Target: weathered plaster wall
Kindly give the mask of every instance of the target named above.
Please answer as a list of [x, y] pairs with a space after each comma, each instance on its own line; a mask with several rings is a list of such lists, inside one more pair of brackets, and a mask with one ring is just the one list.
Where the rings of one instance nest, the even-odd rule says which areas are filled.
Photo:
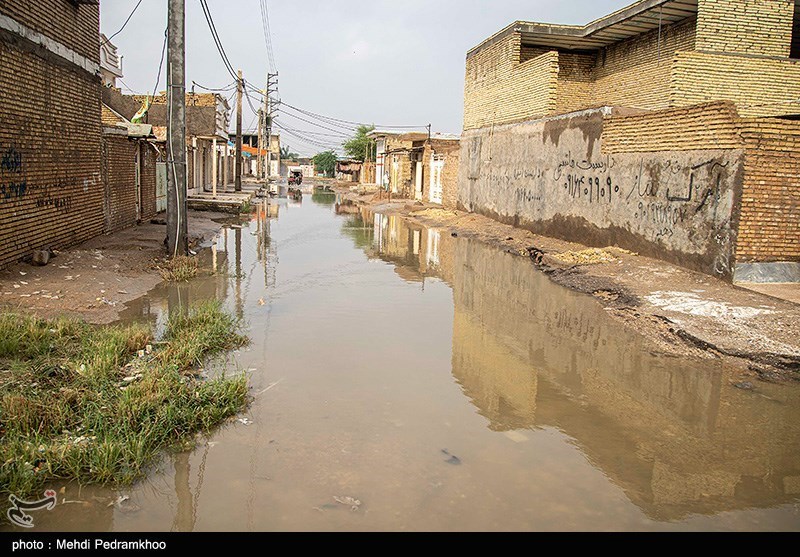
[[601, 142], [605, 116], [610, 115], [610, 109], [599, 109], [566, 116], [489, 128], [465, 131], [462, 143], [458, 198], [459, 206], [540, 233], [596, 246], [617, 245], [727, 279], [731, 277], [736, 243], [737, 208], [742, 189], [743, 151], [738, 149], [673, 151], [603, 154]]

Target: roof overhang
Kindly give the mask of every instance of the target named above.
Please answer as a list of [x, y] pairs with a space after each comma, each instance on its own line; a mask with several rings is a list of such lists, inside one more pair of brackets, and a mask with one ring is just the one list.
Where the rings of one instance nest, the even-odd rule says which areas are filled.
[[616, 43], [683, 20], [696, 15], [698, 10], [698, 0], [642, 0], [583, 26], [563, 25], [518, 21], [510, 25], [468, 52], [467, 58], [514, 33], [521, 34], [523, 44], [566, 50], [581, 51], [595, 51]]

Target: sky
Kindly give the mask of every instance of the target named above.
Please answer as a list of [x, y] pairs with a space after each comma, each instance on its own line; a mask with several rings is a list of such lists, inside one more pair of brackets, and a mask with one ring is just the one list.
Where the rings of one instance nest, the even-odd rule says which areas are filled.
[[[463, 97], [466, 51], [516, 20], [582, 25], [630, 4], [629, 0], [267, 0], [275, 63], [279, 76], [279, 99], [301, 110], [342, 120], [375, 124], [380, 127], [432, 125], [434, 132], [461, 133], [463, 118]], [[236, 69], [242, 69], [245, 79], [263, 89], [269, 65], [259, 0], [207, 0], [226, 54]], [[152, 93], [155, 87], [166, 25], [166, 0], [144, 0], [123, 31], [113, 41], [123, 58], [123, 92]], [[186, 0], [187, 88], [193, 81], [206, 87], [223, 88], [235, 82], [224, 65], [212, 39], [199, 0]], [[302, 155], [312, 155], [328, 147], [339, 147], [348, 127], [334, 123], [323, 128], [295, 119], [292, 114], [318, 123], [285, 107], [276, 121], [304, 139], [282, 132], [281, 142]], [[101, 0], [101, 31], [109, 36], [118, 31], [139, 0]], [[243, 127], [256, 128], [255, 117], [245, 100]], [[163, 69], [157, 89], [166, 88]], [[259, 97], [252, 95], [252, 103], [257, 106]]]

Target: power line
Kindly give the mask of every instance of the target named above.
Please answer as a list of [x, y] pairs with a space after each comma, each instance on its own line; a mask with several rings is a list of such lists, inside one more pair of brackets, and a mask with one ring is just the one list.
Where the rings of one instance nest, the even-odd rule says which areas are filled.
[[277, 71], [272, 40], [269, 16], [268, 0], [260, 0], [261, 15], [262, 19], [262, 24], [269, 63], [272, 74]]
[[374, 126], [382, 128], [397, 129], [418, 129], [427, 128], [427, 125], [413, 126], [406, 125], [404, 126], [396, 126], [380, 124], [370, 124], [362, 122], [357, 122], [334, 118], [322, 115], [295, 107], [285, 102], [281, 102], [281, 105], [285, 106], [302, 114], [322, 120], [344, 124], [348, 124], [354, 126]]
[[111, 41], [114, 38], [122, 32], [130, 21], [142, 3], [142, 0], [139, 0], [125, 21], [120, 29], [105, 40], [100, 46], [101, 48]]
[[153, 97], [154, 99], [160, 82], [163, 65], [167, 44], [168, 33], [168, 29], [165, 29], [164, 38], [162, 49], [160, 62], [155, 84], [153, 91]]
[[200, 0], [200, 2], [204, 15], [218, 51], [221, 57], [226, 69], [231, 75], [235, 81], [238, 81], [238, 77], [225, 51], [217, 31], [209, 8], [206, 0]]
[[[339, 130], [325, 126], [319, 123], [309, 120], [303, 118], [290, 113], [285, 112], [279, 108], [277, 113], [283, 114], [287, 116], [328, 131], [336, 132], [345, 138], [350, 137], [349, 135]], [[352, 129], [347, 130], [352, 134], [356, 130]]]
[[213, 88], [204, 86], [192, 80], [193, 85], [201, 89], [212, 92], [225, 92], [230, 91], [236, 88], [236, 82], [232, 83], [220, 88]]
[[341, 147], [333, 145], [312, 139], [308, 138], [301, 134], [290, 130], [286, 128], [279, 123], [276, 122], [275, 125], [280, 129], [299, 140], [309, 145], [317, 147], [334, 151], [342, 151]]

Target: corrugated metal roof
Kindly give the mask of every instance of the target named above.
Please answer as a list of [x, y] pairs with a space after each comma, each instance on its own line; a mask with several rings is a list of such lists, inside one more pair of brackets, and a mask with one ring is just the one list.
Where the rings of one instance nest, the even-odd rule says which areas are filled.
[[641, 0], [631, 5], [583, 26], [561, 25], [533, 22], [517, 21], [469, 51], [468, 57], [513, 33], [521, 33], [523, 44], [567, 50], [597, 50], [618, 42], [683, 20], [696, 15], [698, 10], [698, 0]]

